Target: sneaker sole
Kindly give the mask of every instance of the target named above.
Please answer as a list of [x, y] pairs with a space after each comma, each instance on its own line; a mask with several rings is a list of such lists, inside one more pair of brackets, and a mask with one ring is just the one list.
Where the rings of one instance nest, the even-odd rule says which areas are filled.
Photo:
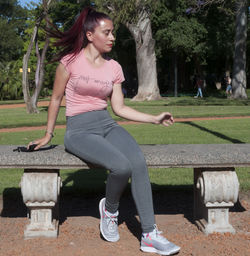
[[166, 252], [158, 250], [153, 247], [141, 247], [143, 246], [140, 247], [141, 251], [146, 252], [152, 253], [156, 253], [162, 255], [172, 255], [178, 253], [180, 250], [180, 248], [175, 250], [173, 250], [170, 252]]
[[104, 200], [105, 202], [105, 198], [104, 198], [99, 202], [99, 206], [100, 220], [100, 230], [101, 234], [106, 241], [111, 242], [117, 242], [120, 238], [119, 236], [118, 239], [111, 239], [106, 237], [103, 231], [102, 224], [103, 213], [102, 206]]

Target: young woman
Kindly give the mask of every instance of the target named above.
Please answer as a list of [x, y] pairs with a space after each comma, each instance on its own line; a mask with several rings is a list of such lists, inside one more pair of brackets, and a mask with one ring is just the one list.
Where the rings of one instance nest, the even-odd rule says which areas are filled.
[[61, 100], [65, 92], [66, 98], [66, 109], [67, 127], [64, 142], [66, 150], [72, 153], [85, 161], [102, 166], [111, 171], [107, 179], [106, 196], [99, 202], [100, 217], [100, 230], [104, 239], [111, 242], [119, 241], [118, 224], [118, 210], [120, 197], [130, 177], [133, 197], [138, 211], [142, 227], [141, 250], [147, 252], [154, 252], [164, 255], [170, 255], [178, 252], [180, 248], [169, 241], [161, 235], [156, 226], [153, 209], [152, 195], [148, 172], [144, 157], [138, 145], [128, 132], [118, 125], [111, 117], [107, 111], [107, 99], [110, 98], [112, 109], [117, 116], [131, 120], [168, 126], [174, 123], [171, 113], [165, 112], [155, 116], [142, 113], [124, 105], [124, 101], [121, 84], [124, 78], [121, 66], [114, 60], [105, 58], [104, 54], [110, 52], [115, 39], [113, 33], [113, 23], [109, 16], [89, 8], [85, 8], [69, 31], [63, 33], [57, 30], [50, 33], [58, 39], [56, 45], [63, 48], [58, 56], [60, 63], [57, 68], [55, 78], [53, 91], [48, 112], [47, 129], [44, 137], [36, 140], [28, 145], [37, 144], [35, 151], [45, 145], [51, 140]]

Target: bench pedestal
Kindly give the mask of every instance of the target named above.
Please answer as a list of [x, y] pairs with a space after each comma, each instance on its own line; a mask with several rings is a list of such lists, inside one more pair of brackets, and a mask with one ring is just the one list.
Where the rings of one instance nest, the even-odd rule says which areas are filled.
[[21, 182], [21, 189], [24, 203], [25, 203], [28, 209], [28, 215], [30, 222], [26, 227], [24, 234], [24, 238], [43, 237], [57, 237], [58, 235], [59, 214], [58, 210], [59, 192], [60, 194], [61, 180], [59, 174], [59, 170], [35, 170], [25, 169]]
[[199, 169], [194, 169], [194, 215], [195, 221], [199, 228], [206, 234], [210, 234], [215, 232], [222, 233], [230, 232], [231, 233], [235, 233], [235, 230], [229, 222], [229, 207], [234, 206], [238, 199], [239, 188], [239, 184], [237, 176], [234, 168], [201, 168]]

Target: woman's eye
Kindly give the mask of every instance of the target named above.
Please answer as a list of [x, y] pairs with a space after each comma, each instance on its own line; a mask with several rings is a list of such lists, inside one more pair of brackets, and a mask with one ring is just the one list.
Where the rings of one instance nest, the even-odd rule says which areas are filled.
[[109, 36], [109, 34], [113, 34], [111, 31], [107, 30], [108, 31], [104, 31], [104, 34], [107, 36]]

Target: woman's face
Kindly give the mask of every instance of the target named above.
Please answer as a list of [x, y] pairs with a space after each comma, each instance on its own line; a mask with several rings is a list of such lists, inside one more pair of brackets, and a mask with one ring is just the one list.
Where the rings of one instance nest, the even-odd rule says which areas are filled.
[[95, 28], [94, 32], [92, 32], [88, 31], [86, 34], [88, 39], [99, 52], [102, 53], [110, 52], [112, 48], [113, 44], [115, 40], [113, 33], [113, 29], [114, 29], [112, 20], [104, 19], [99, 21], [99, 25]]

